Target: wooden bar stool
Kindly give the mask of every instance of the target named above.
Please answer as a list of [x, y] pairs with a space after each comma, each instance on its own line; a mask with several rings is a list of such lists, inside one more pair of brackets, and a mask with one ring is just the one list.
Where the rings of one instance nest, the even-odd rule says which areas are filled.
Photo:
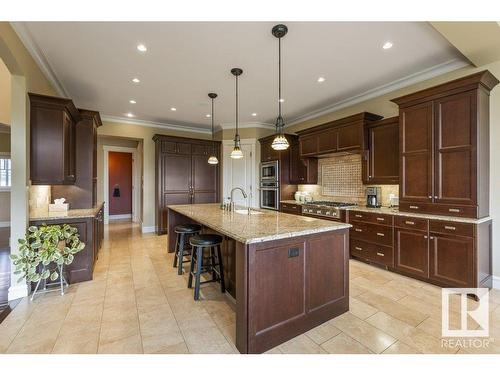
[[182, 275], [183, 271], [182, 266], [183, 263], [189, 262], [189, 259], [184, 261], [184, 258], [191, 255], [191, 251], [187, 246], [189, 237], [199, 234], [201, 231], [201, 226], [197, 224], [185, 224], [181, 225], [178, 225], [173, 229], [176, 234], [176, 241], [174, 258], [173, 267], [178, 267], [178, 275]]
[[[220, 281], [221, 292], [225, 294], [225, 286], [223, 265], [222, 261], [221, 246], [223, 240], [222, 236], [214, 234], [201, 234], [190, 237], [189, 243], [192, 245], [190, 272], [188, 282], [188, 287], [192, 289], [193, 276], [195, 279], [195, 284], [194, 299], [199, 300], [200, 285], [202, 284], [200, 277], [202, 273], [212, 273], [212, 279], [203, 282], [203, 283]], [[209, 256], [205, 265], [203, 254], [205, 249], [209, 249]]]

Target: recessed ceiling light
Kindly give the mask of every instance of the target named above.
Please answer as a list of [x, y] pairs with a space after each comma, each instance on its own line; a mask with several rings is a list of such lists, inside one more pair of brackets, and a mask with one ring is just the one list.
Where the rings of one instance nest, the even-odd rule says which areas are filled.
[[392, 42], [388, 41], [387, 42], [386, 41], [382, 47], [384, 49], [388, 49], [392, 48], [393, 44]]
[[175, 111], [178, 110], [174, 107], [171, 107], [170, 109], [171, 111]]
[[143, 44], [139, 44], [138, 46], [137, 44], [137, 50], [141, 52], [145, 52], [147, 51], [147, 47]]
[[283, 98], [279, 99], [279, 102], [283, 103], [285, 100], [286, 99]]
[[134, 117], [134, 114], [130, 113], [127, 113], [126, 116], [130, 118]]
[[321, 83], [325, 81], [325, 78], [323, 77], [319, 77], [317, 80], [318, 83]]
[[212, 116], [210, 114], [206, 114], [205, 117], [209, 118]]
[[141, 81], [137, 78], [133, 78], [132, 81], [132, 82], [136, 83], [139, 83]]
[[136, 101], [132, 99], [133, 100], [129, 100], [129, 103], [132, 104], [136, 104]]
[[257, 115], [257, 113], [252, 113], [251, 116], [256, 117]]

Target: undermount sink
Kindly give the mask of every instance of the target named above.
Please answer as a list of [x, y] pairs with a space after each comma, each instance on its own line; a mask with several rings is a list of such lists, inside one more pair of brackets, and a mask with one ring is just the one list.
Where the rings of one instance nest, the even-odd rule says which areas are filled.
[[[238, 214], [241, 214], [248, 215], [248, 210], [246, 209], [235, 209], [234, 212]], [[259, 211], [258, 211], [251, 210], [250, 213], [250, 215], [258, 215], [263, 213]]]

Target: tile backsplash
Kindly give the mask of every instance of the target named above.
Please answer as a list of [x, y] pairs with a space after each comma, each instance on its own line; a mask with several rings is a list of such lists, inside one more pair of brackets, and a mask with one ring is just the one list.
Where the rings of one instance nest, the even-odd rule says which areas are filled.
[[51, 201], [51, 187], [47, 185], [31, 185], [29, 188], [29, 209], [31, 213], [34, 210], [48, 209], [48, 206]]
[[361, 154], [350, 154], [348, 155], [340, 155], [318, 160], [318, 185], [299, 185], [297, 190], [309, 192], [312, 195], [314, 200], [323, 200], [338, 201], [366, 205], [365, 188], [369, 186], [380, 186], [382, 190], [382, 206], [389, 206], [389, 196], [392, 194], [397, 197], [399, 193], [399, 185], [363, 185], [362, 178]]

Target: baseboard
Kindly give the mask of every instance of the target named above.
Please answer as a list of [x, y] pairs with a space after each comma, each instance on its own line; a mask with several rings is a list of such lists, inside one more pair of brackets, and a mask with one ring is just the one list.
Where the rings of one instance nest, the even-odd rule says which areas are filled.
[[142, 233], [151, 233], [155, 232], [156, 229], [155, 226], [144, 226], [143, 224], [142, 229]]
[[109, 215], [109, 220], [114, 220], [131, 219], [132, 217], [132, 215], [130, 214], [123, 214], [119, 215]]
[[3, 227], [10, 227], [10, 221], [0, 221], [0, 228]]
[[492, 288], [500, 290], [500, 277], [498, 276], [492, 276]]
[[25, 284], [19, 284], [21, 285], [11, 286], [8, 291], [8, 300], [10, 301], [14, 300], [28, 296], [28, 286]]

